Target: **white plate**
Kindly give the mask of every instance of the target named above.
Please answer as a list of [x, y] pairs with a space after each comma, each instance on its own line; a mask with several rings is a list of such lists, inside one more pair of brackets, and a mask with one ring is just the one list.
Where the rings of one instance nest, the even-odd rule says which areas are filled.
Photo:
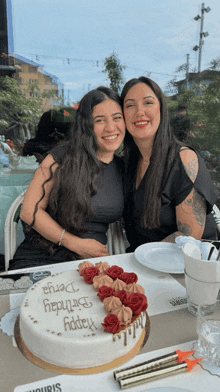
[[175, 244], [170, 243], [156, 242], [151, 243], [147, 243], [140, 246], [136, 249], [134, 253], [137, 260], [143, 265], [154, 270], [167, 273], [173, 273], [175, 274], [184, 273], [184, 258], [182, 250]]

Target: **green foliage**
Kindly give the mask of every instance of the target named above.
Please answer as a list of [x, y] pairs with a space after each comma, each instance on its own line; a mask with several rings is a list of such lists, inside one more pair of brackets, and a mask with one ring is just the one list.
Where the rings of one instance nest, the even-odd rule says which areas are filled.
[[216, 59], [215, 59], [210, 62], [210, 69], [215, 70], [220, 70], [220, 57]]
[[[216, 76], [215, 81], [209, 85], [201, 84], [196, 86], [191, 90], [186, 90], [181, 92], [177, 99], [173, 100], [171, 98], [167, 99], [168, 108], [170, 117], [177, 111], [177, 107], [179, 104], [183, 104], [187, 106], [187, 114], [191, 121], [191, 134], [186, 142], [194, 147], [201, 155], [205, 156], [207, 165], [210, 170], [214, 170], [213, 178], [220, 183], [220, 77]], [[197, 94], [199, 90], [200, 94]]]
[[203, 88], [203, 94], [200, 96], [196, 96], [190, 101], [189, 114], [191, 117], [194, 124], [194, 130], [199, 150], [204, 150], [208, 151], [215, 156], [220, 156], [220, 112], [219, 108], [220, 98], [220, 79], [216, 79], [216, 81], [208, 86]]
[[[195, 148], [204, 158], [213, 179], [220, 185], [220, 71], [220, 56], [210, 62], [209, 67], [201, 76], [204, 80], [212, 80], [211, 84], [201, 83], [197, 74], [197, 81], [198, 83], [193, 89], [180, 91], [181, 93], [172, 97], [167, 97], [167, 102], [170, 118], [177, 113], [178, 105], [185, 105], [187, 108], [187, 115], [190, 119], [191, 125], [189, 136], [185, 142]], [[177, 86], [176, 77], [173, 80], [169, 81], [167, 87], [169, 90]], [[185, 64], [182, 64], [175, 72], [181, 72], [185, 70]]]
[[170, 119], [177, 111], [178, 105], [178, 101], [169, 97], [167, 97], [167, 103]]
[[[36, 126], [43, 112], [42, 101], [44, 98], [55, 97], [53, 91], [47, 92], [42, 92], [39, 87], [38, 83], [29, 84], [26, 93], [30, 96], [27, 99], [25, 92], [19, 86], [16, 80], [7, 76], [0, 79], [0, 132], [5, 134], [5, 135], [9, 134], [9, 131], [16, 130], [20, 131], [29, 128], [33, 129], [33, 134]], [[27, 136], [24, 131], [23, 136], [25, 137]]]
[[[27, 124], [31, 122], [36, 121], [40, 117], [41, 113], [41, 103], [38, 98], [33, 98], [27, 99], [23, 91], [19, 87], [17, 81], [7, 76], [0, 80], [1, 87], [0, 94], [0, 115], [8, 124], [8, 128], [16, 124]], [[33, 91], [34, 86], [30, 86], [31, 91]]]
[[109, 57], [105, 58], [104, 65], [105, 69], [101, 72], [103, 72], [107, 74], [110, 81], [110, 86], [114, 91], [119, 92], [124, 82], [123, 77], [123, 71], [125, 68], [125, 66], [120, 64], [120, 62], [115, 53], [113, 52]]
[[179, 72], [186, 71], [187, 67], [187, 64], [185, 63], [183, 64], [176, 69], [176, 72]]

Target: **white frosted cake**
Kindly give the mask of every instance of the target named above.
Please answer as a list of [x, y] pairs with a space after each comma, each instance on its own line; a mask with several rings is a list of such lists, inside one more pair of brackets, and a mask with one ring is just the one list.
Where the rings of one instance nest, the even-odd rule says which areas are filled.
[[79, 265], [79, 270], [73, 270], [48, 277], [36, 283], [27, 291], [20, 310], [20, 336], [28, 350], [36, 357], [47, 363], [61, 367], [68, 368], [81, 369], [94, 367], [109, 363], [128, 354], [143, 336], [147, 317], [146, 313], [147, 303], [143, 288], [136, 283], [137, 279], [136, 274], [120, 273], [119, 267], [109, 267], [107, 263], [100, 263], [95, 265], [85, 262]]

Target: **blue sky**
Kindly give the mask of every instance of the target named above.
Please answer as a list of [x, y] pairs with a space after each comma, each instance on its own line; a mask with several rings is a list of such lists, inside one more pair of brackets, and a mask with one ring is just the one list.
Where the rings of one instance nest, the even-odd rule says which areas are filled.
[[[154, 80], [165, 90], [168, 81], [174, 78], [176, 69], [185, 62], [187, 53], [190, 55], [190, 67], [198, 69], [198, 52], [192, 50], [199, 42], [200, 23], [195, 21], [194, 17], [200, 13], [202, 3], [191, 0], [80, 0], [11, 0], [12, 4], [14, 39], [14, 52], [34, 61], [45, 65], [44, 70], [57, 76], [64, 85], [66, 101], [69, 97], [71, 103], [75, 102], [81, 98], [87, 91], [100, 85], [110, 85], [107, 76], [102, 72], [104, 60], [114, 51], [122, 64], [126, 66], [123, 76], [125, 81], [143, 75], [149, 76]], [[209, 36], [205, 38], [202, 55], [202, 70], [207, 68], [210, 61], [220, 57], [220, 0], [208, 0], [204, 7], [210, 7], [212, 11], [204, 14], [204, 31], [209, 31]], [[182, 73], [176, 75], [179, 80], [186, 76]]]

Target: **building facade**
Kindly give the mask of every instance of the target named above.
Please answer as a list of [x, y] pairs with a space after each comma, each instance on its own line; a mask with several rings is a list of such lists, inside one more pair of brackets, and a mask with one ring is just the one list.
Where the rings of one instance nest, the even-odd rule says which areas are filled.
[[188, 89], [191, 90], [197, 85], [200, 83], [205, 85], [207, 86], [215, 82], [217, 77], [220, 77], [220, 73], [219, 71], [211, 70], [203, 70], [198, 76], [198, 73], [189, 73], [188, 80], [188, 85], [186, 79], [181, 80], [175, 83], [179, 94], [183, 91]]
[[[55, 107], [60, 104], [61, 99], [59, 96], [59, 79], [53, 75], [43, 71], [43, 65], [39, 64], [21, 56], [17, 55], [15, 56], [10, 56], [11, 62], [14, 63], [16, 70], [13, 77], [17, 80], [19, 86], [25, 93], [27, 98], [37, 97], [39, 93], [38, 93], [37, 89], [39, 89], [41, 93], [45, 93], [48, 95], [52, 95], [46, 97], [42, 99], [42, 109], [45, 111]], [[35, 84], [38, 88], [34, 91], [30, 91], [30, 86]]]

